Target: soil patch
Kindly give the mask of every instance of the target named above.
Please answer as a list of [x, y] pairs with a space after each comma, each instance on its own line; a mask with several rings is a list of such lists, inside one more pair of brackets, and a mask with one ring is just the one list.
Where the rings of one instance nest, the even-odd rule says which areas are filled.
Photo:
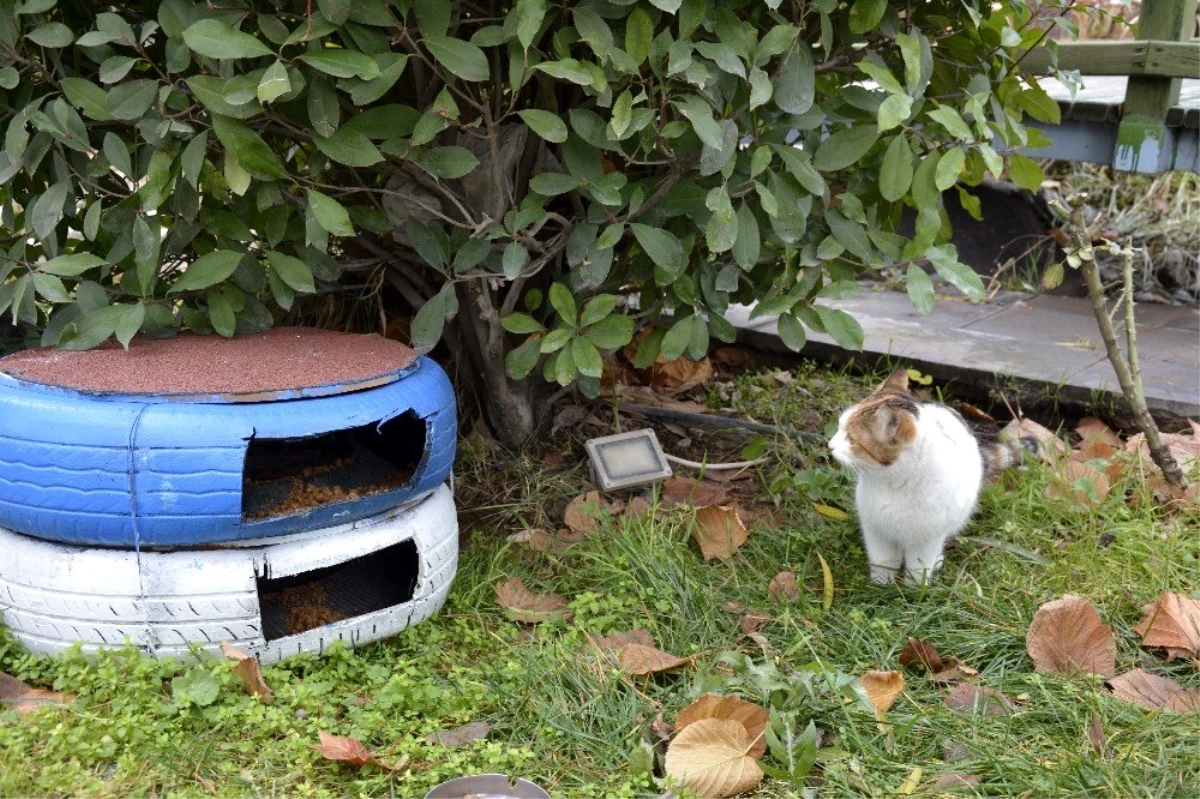
[[412, 365], [419, 356], [410, 347], [376, 334], [352, 334], [306, 328], [286, 327], [229, 339], [185, 333], [169, 339], [134, 338], [127, 352], [113, 341], [82, 353], [46, 347], [28, 350], [0, 359], [0, 372], [25, 381], [101, 393], [176, 395], [244, 395], [306, 389], [338, 383], [358, 383], [384, 378]]

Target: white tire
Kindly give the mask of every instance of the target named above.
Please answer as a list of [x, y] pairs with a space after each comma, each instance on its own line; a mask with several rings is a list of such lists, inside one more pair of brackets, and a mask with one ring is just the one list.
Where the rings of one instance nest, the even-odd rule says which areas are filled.
[[[195, 646], [216, 652], [225, 640], [269, 663], [304, 652], [320, 653], [339, 639], [355, 646], [389, 636], [434, 614], [444, 603], [457, 567], [458, 529], [454, 501], [445, 484], [421, 502], [370, 518], [301, 534], [239, 545], [168, 551], [141, 551], [69, 546], [0, 530], [0, 610], [13, 635], [34, 653], [57, 654], [79, 641], [85, 654], [130, 643], [155, 656], [182, 656]], [[365, 592], [398, 591], [406, 600], [299, 631], [300, 624], [280, 626], [279, 586], [297, 582], [299, 593], [311, 594], [307, 575], [341, 575], [351, 581], [365, 570], [373, 570]], [[392, 583], [389, 570], [393, 564], [402, 568]], [[270, 608], [276, 621], [264, 620], [263, 608]], [[336, 594], [355, 594], [355, 584]], [[351, 601], [379, 602], [370, 598]]]

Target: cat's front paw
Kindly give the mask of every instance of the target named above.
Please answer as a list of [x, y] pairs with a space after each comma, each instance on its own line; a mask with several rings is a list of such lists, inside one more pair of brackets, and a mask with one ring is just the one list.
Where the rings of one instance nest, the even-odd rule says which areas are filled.
[[893, 584], [897, 573], [897, 569], [885, 566], [870, 565], [870, 578], [873, 583], [879, 585], [888, 585]]

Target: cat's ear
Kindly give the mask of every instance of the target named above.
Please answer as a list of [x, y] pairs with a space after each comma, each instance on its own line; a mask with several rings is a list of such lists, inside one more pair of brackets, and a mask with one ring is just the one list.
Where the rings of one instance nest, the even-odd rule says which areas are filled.
[[900, 369], [893, 372], [875, 391], [885, 391], [890, 390], [905, 393], [909, 393], [909, 377], [907, 369]]

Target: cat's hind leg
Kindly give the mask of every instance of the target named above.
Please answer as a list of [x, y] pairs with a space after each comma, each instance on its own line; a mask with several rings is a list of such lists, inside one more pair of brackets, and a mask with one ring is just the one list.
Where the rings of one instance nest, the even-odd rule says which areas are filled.
[[877, 584], [887, 584], [892, 582], [901, 566], [904, 552], [900, 544], [892, 540], [871, 532], [864, 527], [862, 533], [870, 567], [870, 579]]
[[910, 585], [924, 585], [929, 583], [933, 575], [942, 566], [945, 540], [939, 537], [910, 543], [904, 548], [904, 559], [906, 571], [906, 583]]

